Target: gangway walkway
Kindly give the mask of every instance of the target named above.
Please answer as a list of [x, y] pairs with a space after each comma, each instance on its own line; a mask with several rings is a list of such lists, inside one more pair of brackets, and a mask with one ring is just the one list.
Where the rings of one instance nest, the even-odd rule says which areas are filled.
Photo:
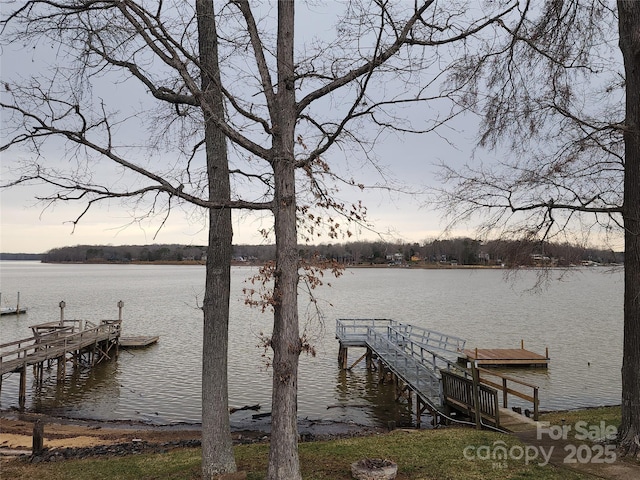
[[[517, 380], [484, 370], [485, 374], [501, 377], [502, 385], [487, 380], [484, 384], [477, 369], [475, 384], [472, 372], [457, 361], [467, 342], [462, 338], [389, 319], [338, 319], [336, 323], [336, 338], [340, 341], [339, 362], [342, 369], [350, 369], [366, 357], [367, 368], [373, 368], [376, 359], [380, 368], [389, 371], [396, 379], [400, 395], [406, 396], [410, 402], [412, 392], [416, 398], [416, 420], [419, 427], [421, 414], [427, 409], [435, 417], [442, 415], [448, 416], [453, 409], [473, 418], [478, 404], [477, 423], [488, 422], [498, 427], [500, 423], [500, 407], [497, 387], [503, 387], [503, 416], [508, 393], [527, 399], [534, 399], [534, 410], [537, 418], [537, 386], [522, 384], [534, 389], [534, 397], [524, 395], [507, 386], [507, 381], [517, 382]], [[353, 365], [348, 365], [348, 347], [364, 347], [367, 351]]]

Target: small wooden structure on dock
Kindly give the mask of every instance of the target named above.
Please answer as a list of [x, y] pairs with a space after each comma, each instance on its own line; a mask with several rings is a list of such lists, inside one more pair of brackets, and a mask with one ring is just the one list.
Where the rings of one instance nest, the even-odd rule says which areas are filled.
[[509, 367], [538, 367], [547, 368], [550, 361], [547, 348], [544, 355], [538, 354], [534, 352], [524, 349], [524, 342], [521, 340], [521, 348], [517, 349], [463, 349], [464, 356], [459, 359], [464, 362], [469, 361], [474, 362], [476, 366]]
[[0, 345], [0, 390], [2, 385], [2, 376], [16, 372], [20, 373], [19, 398], [19, 408], [24, 408], [26, 397], [26, 386], [27, 368], [32, 365], [36, 382], [42, 383], [45, 369], [50, 369], [53, 362], [55, 362], [58, 382], [64, 381], [66, 373], [66, 366], [70, 361], [75, 368], [81, 366], [90, 367], [104, 360], [117, 357], [121, 330], [123, 301], [118, 302], [119, 313], [117, 320], [101, 320], [97, 323], [80, 320], [68, 320], [64, 318], [65, 301], [60, 302], [60, 320], [31, 326], [33, 336]]

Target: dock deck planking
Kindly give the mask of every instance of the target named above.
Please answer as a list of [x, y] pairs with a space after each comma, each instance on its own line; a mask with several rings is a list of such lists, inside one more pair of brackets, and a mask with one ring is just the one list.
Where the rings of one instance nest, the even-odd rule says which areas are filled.
[[28, 313], [26, 308], [16, 307], [3, 307], [0, 311], [0, 315], [2, 316], [7, 315], [19, 315]]
[[543, 355], [521, 348], [517, 349], [464, 349], [463, 352], [467, 360], [476, 362], [480, 366], [548, 366], [549, 358]]
[[160, 336], [132, 336], [130, 337], [121, 337], [119, 341], [119, 346], [126, 349], [143, 348], [154, 344], [158, 342]]

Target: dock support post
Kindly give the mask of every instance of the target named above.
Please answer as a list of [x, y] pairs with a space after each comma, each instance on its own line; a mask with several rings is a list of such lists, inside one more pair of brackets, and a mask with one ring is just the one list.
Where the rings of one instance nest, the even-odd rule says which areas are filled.
[[384, 384], [388, 374], [388, 372], [386, 369], [382, 360], [379, 360], [378, 364], [379, 370], [379, 378], [378, 382], [381, 386], [382, 385]]
[[43, 452], [44, 447], [43, 442], [44, 428], [44, 424], [42, 419], [37, 419], [34, 424], [32, 442], [32, 455], [36, 456]]
[[26, 402], [26, 386], [27, 368], [26, 361], [25, 363], [20, 371], [19, 392], [19, 406], [20, 410], [23, 410]]
[[348, 348], [341, 344], [340, 345], [339, 349], [338, 358], [339, 368], [345, 370], [347, 369], [348, 353]]
[[420, 397], [416, 392], [416, 428], [420, 430], [421, 424], [421, 417], [424, 412], [427, 408], [428, 406]]
[[507, 379], [503, 377], [502, 381], [503, 403], [503, 408], [508, 408], [508, 398], [507, 383]]
[[57, 381], [58, 383], [62, 382], [65, 376], [66, 372], [65, 371], [66, 357], [65, 353], [57, 358], [57, 367], [56, 371]]
[[472, 364], [473, 394], [473, 398], [475, 415], [475, 419], [476, 429], [481, 430], [481, 416], [479, 394], [479, 374], [475, 360]]
[[59, 302], [60, 312], [60, 326], [63, 326], [64, 324], [64, 309], [66, 305], [67, 304], [63, 301], [61, 301]]

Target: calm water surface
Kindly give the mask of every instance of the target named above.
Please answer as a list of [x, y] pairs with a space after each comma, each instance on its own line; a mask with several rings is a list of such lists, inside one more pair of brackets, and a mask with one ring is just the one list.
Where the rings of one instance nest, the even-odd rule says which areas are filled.
[[[466, 338], [468, 348], [517, 348], [522, 338], [527, 349], [543, 353], [548, 346], [551, 359], [550, 369], [510, 370], [509, 374], [540, 386], [541, 409], [547, 410], [620, 403], [620, 378], [623, 312], [623, 273], [598, 269], [578, 269], [568, 276], [552, 271], [553, 281], [540, 293], [530, 293], [537, 272], [523, 270], [515, 283], [506, 279], [502, 270], [348, 269], [340, 279], [331, 279], [332, 286], [317, 289], [321, 319], [301, 294], [301, 325], [306, 328], [316, 348], [316, 357], [302, 356], [299, 383], [299, 414], [301, 418], [347, 421], [368, 425], [385, 425], [391, 417], [400, 423], [411, 422], [407, 408], [394, 402], [391, 389], [377, 384], [377, 378], [360, 365], [346, 373], [337, 368], [338, 344], [334, 337], [335, 318], [391, 318]], [[80, 418], [136, 420], [152, 423], [200, 423], [200, 380], [202, 317], [200, 309], [204, 287], [204, 266], [78, 265], [43, 264], [35, 262], [0, 262], [2, 304], [15, 304], [16, 292], [21, 291], [21, 304], [29, 308], [27, 315], [1, 317], [1, 343], [30, 336], [29, 325], [59, 319], [58, 302], [66, 301], [65, 318], [93, 320], [117, 318], [117, 301], [124, 300], [123, 335], [160, 335], [160, 343], [148, 349], [122, 352], [116, 362], [107, 362], [88, 372], [70, 372], [63, 386], [51, 379], [40, 386], [28, 386], [27, 409]], [[261, 335], [270, 332], [271, 317], [245, 305], [242, 291], [253, 269], [241, 267], [233, 268], [230, 332], [230, 406], [262, 404], [262, 412], [270, 411], [271, 378], [260, 342]], [[3, 379], [0, 409], [17, 407], [17, 373]], [[236, 412], [231, 419], [236, 426], [247, 426], [253, 412]], [[355, 348], [350, 354], [354, 362], [362, 352]]]

